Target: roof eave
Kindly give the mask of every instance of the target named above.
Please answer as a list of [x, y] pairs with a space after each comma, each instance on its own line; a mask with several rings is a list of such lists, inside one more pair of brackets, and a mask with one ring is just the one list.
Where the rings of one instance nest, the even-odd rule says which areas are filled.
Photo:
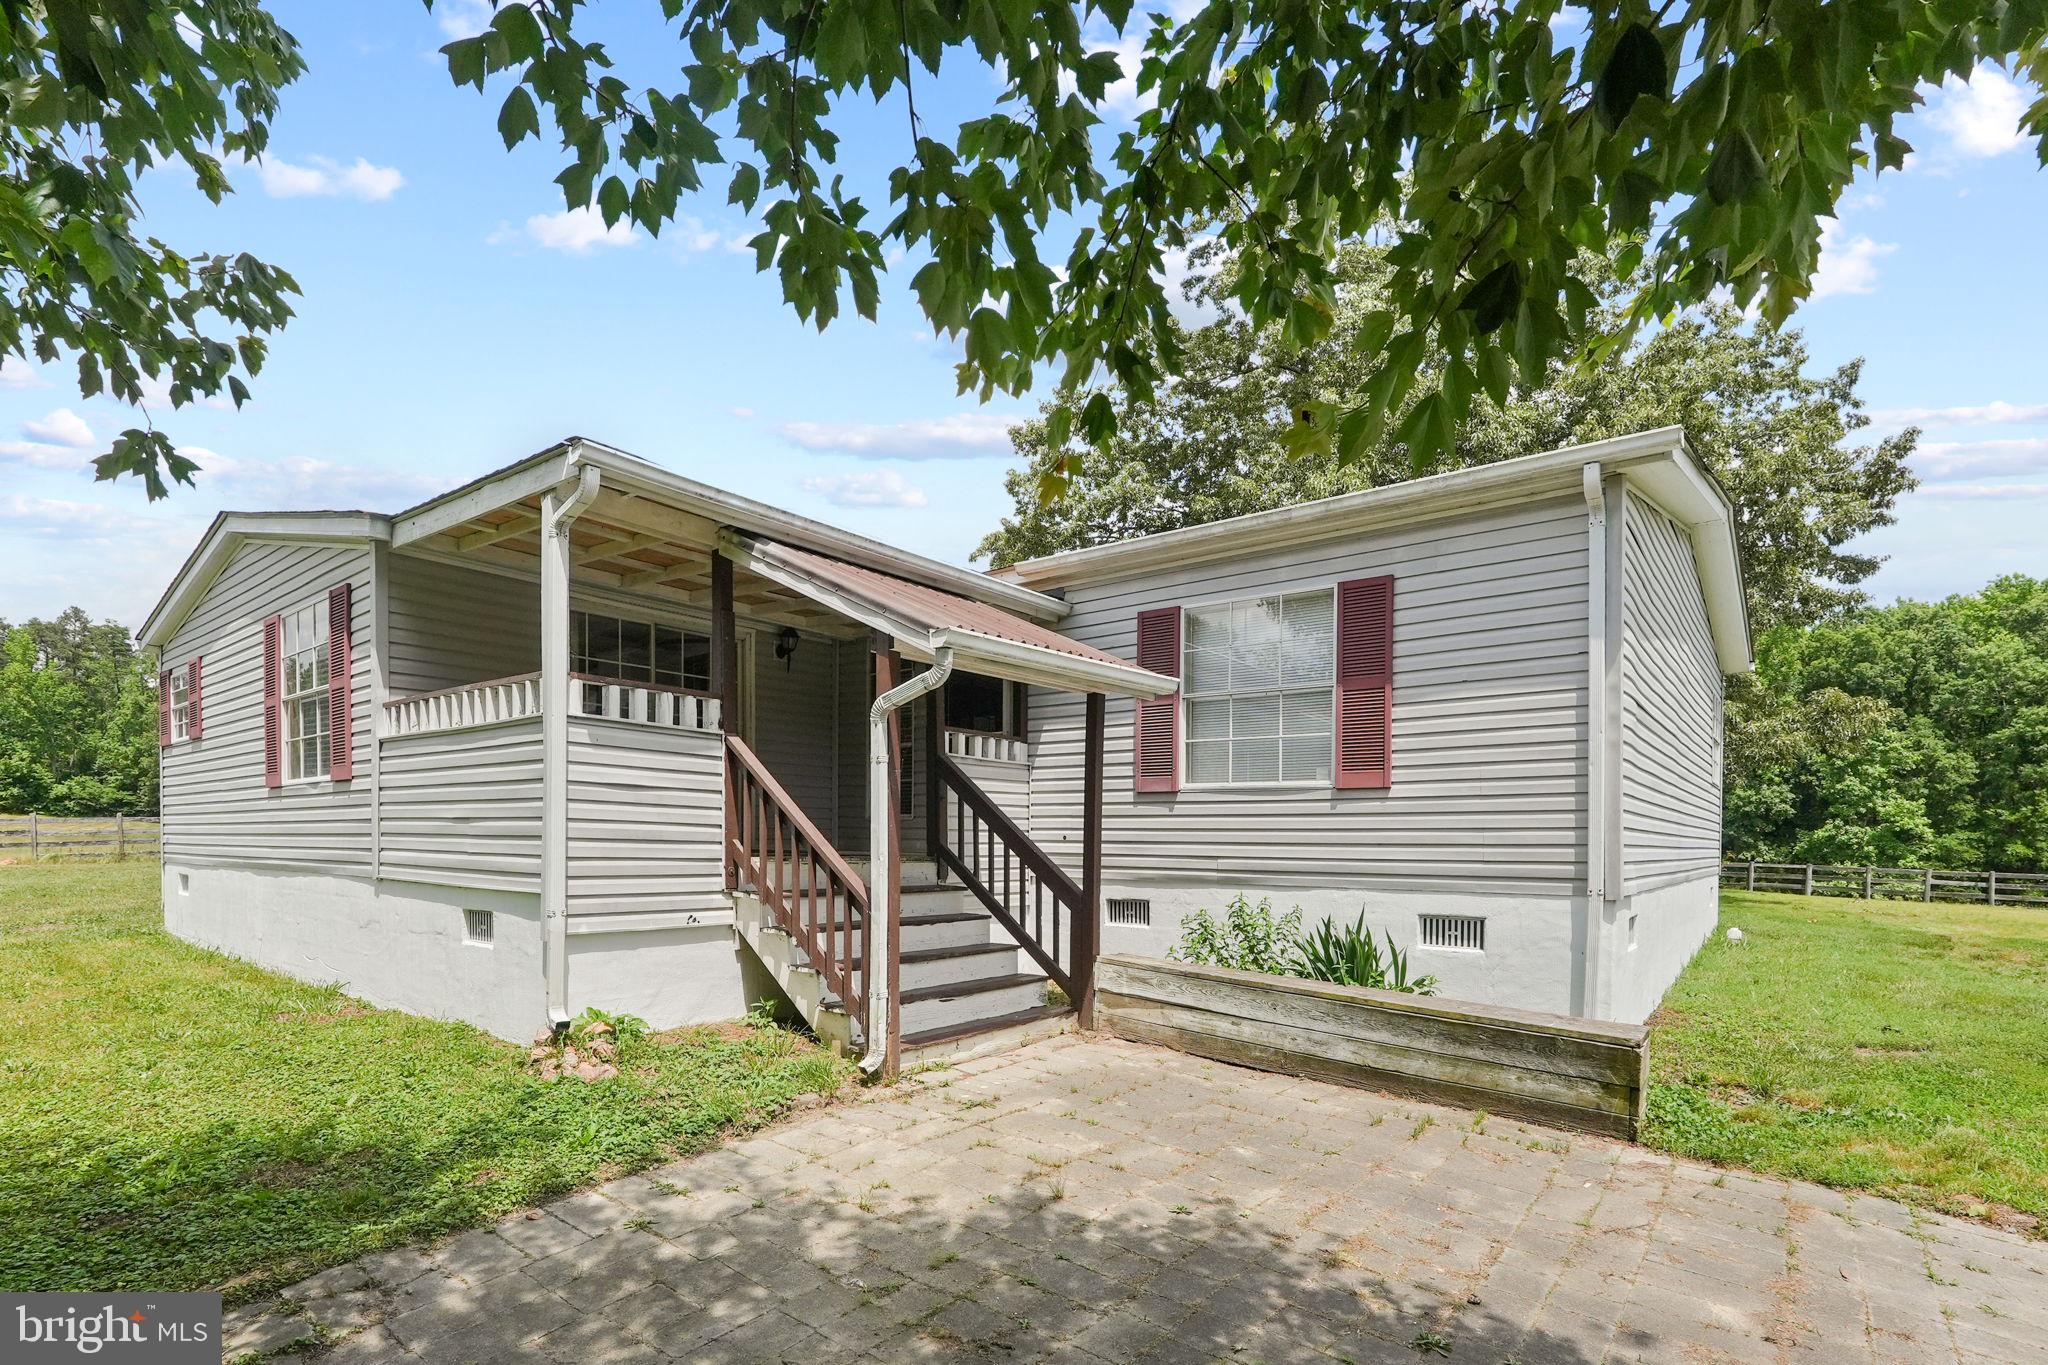
[[378, 514], [360, 511], [325, 511], [317, 512], [220, 512], [181, 566], [137, 633], [138, 642], [146, 647], [163, 649], [237, 549], [252, 540], [275, 540], [312, 543], [363, 542], [391, 538], [391, 519]]

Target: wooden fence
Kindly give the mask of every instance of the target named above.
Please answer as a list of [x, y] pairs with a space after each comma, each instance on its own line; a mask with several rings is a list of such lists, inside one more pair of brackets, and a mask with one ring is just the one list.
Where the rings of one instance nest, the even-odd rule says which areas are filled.
[[1648, 1031], [1642, 1027], [1132, 956], [1108, 955], [1097, 960], [1097, 1024], [1114, 1035], [1261, 1069], [1383, 1090], [1505, 1115], [1633, 1139], [1642, 1119], [1647, 1083]]
[[35, 861], [53, 858], [125, 858], [132, 854], [155, 856], [159, 848], [160, 822], [156, 817], [59, 817], [35, 814], [17, 815], [0, 814], [0, 860]]
[[1987, 871], [1948, 871], [1931, 869], [1788, 864], [1757, 862], [1728, 862], [1722, 866], [1721, 885], [1749, 890], [1870, 899], [1891, 899], [1939, 902], [2048, 906], [2048, 874]]

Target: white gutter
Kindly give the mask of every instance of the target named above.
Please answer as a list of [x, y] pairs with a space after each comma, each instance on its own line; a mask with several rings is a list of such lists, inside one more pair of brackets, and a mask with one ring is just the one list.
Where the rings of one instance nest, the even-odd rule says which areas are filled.
[[891, 1014], [889, 963], [893, 960], [892, 911], [900, 896], [898, 870], [891, 856], [896, 797], [891, 781], [891, 765], [895, 756], [889, 733], [889, 718], [894, 711], [943, 685], [954, 668], [952, 650], [942, 647], [935, 651], [931, 668], [877, 696], [869, 711], [869, 930], [864, 967], [866, 975], [866, 1049], [859, 1068], [871, 1076], [884, 1066], [890, 1049], [889, 1024]]
[[541, 584], [543, 790], [541, 872], [544, 921], [544, 968], [549, 1021], [558, 1031], [569, 1023], [567, 983], [567, 836], [570, 579], [573, 556], [570, 529], [579, 514], [599, 495], [601, 471], [591, 464], [578, 465], [572, 458], [567, 471], [576, 477], [575, 487], [565, 493], [560, 483], [543, 494], [540, 554]]

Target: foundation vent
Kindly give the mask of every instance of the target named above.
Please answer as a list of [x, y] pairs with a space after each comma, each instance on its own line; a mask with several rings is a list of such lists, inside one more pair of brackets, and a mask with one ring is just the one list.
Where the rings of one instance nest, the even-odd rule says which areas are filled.
[[1476, 951], [1485, 951], [1485, 918], [1473, 916], [1421, 915], [1420, 920], [1420, 942], [1423, 947]]
[[493, 938], [493, 913], [486, 910], [464, 909], [464, 941], [469, 944], [484, 946], [491, 945]]
[[1106, 901], [1107, 923], [1114, 925], [1147, 926], [1151, 925], [1151, 904], [1148, 899], [1112, 898]]

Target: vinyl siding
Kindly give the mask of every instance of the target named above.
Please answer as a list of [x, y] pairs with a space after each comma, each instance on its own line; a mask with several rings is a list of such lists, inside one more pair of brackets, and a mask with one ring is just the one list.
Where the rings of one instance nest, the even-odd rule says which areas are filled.
[[[1129, 659], [1139, 610], [1325, 587], [1348, 577], [1395, 576], [1393, 783], [1389, 790], [1338, 791], [1328, 786], [1196, 789], [1140, 796], [1133, 792], [1133, 702], [1112, 699], [1107, 714], [1104, 877], [1127, 884], [1204, 883], [1228, 890], [1321, 885], [1568, 894], [1584, 885], [1588, 545], [1584, 505], [1570, 497], [1099, 584], [1070, 587], [1064, 633]], [[1029, 705], [1033, 745], [1032, 828], [1039, 841], [1072, 872], [1079, 863], [1083, 698], [1039, 689]]]
[[569, 732], [568, 907], [571, 915], [725, 909], [720, 845], [723, 833], [723, 742], [720, 733], [661, 729], [636, 723], [572, 719]]
[[[161, 778], [164, 859], [171, 862], [228, 864], [365, 876], [371, 872], [371, 716], [374, 703], [372, 556], [368, 547], [258, 541], [240, 548], [163, 650], [164, 667], [181, 669], [194, 655], [203, 656], [204, 738], [172, 744], [163, 751]], [[352, 782], [314, 781], [264, 787], [262, 623], [266, 617], [309, 605], [343, 582], [352, 584], [352, 724], [356, 776]]]
[[540, 719], [535, 717], [503, 724], [384, 740], [382, 751], [382, 876], [389, 880], [539, 893], [543, 762]]
[[1632, 893], [1715, 872], [1718, 867], [1722, 834], [1721, 737], [1722, 684], [1688, 535], [1656, 506], [1630, 491], [1623, 515], [1621, 681], [1623, 870], [1625, 891]]
[[[1032, 769], [1025, 764], [984, 759], [957, 757], [953, 760], [968, 778], [1027, 834], [1031, 832]], [[948, 796], [945, 818], [947, 837], [952, 838], [959, 803]]]
[[754, 631], [754, 747], [762, 762], [820, 830], [833, 839], [842, 792], [839, 783], [838, 743], [844, 736], [833, 702], [838, 682], [838, 641], [804, 636], [792, 658], [781, 662], [774, 657], [776, 630], [764, 627]]
[[392, 696], [402, 696], [534, 672], [540, 668], [539, 583], [404, 554], [392, 554], [388, 559], [387, 675]]

